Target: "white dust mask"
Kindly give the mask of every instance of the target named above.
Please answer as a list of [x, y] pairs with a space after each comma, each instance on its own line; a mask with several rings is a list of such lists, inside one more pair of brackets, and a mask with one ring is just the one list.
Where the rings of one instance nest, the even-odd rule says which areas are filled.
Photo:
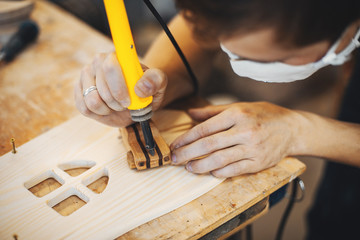
[[269, 82], [290, 82], [305, 79], [321, 68], [330, 65], [340, 65], [350, 59], [351, 53], [355, 49], [360, 46], [359, 38], [360, 36], [360, 28], [355, 36], [344, 50], [337, 54], [335, 52], [340, 42], [341, 38], [334, 43], [322, 59], [316, 62], [310, 63], [303, 65], [291, 65], [279, 62], [264, 63], [247, 60], [238, 60], [240, 57], [232, 53], [221, 44], [220, 45], [223, 51], [228, 54], [233, 71], [239, 76], [251, 78], [255, 80]]

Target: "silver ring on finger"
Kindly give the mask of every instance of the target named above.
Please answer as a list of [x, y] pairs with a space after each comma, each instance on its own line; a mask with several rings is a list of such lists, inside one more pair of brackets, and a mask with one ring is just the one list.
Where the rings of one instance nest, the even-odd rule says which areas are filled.
[[95, 86], [90, 86], [90, 87], [84, 90], [83, 93], [83, 97], [84, 97], [94, 90], [97, 90], [97, 87]]

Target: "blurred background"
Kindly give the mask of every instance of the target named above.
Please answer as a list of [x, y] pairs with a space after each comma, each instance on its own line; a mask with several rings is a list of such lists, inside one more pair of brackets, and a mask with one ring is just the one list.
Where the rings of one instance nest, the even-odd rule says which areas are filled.
[[[327, 67], [306, 80], [290, 83], [263, 83], [239, 77], [232, 72], [227, 56], [220, 51], [214, 59], [214, 66], [208, 80], [200, 86], [200, 95], [208, 100], [213, 104], [225, 104], [240, 101], [268, 101], [288, 108], [305, 110], [329, 117], [336, 117], [341, 96], [349, 74], [348, 68], [351, 63], [341, 67]], [[299, 158], [307, 165], [307, 170], [301, 177], [305, 184], [306, 190], [305, 197], [303, 201], [295, 205], [285, 229], [284, 238], [293, 240], [304, 239], [306, 232], [306, 215], [315, 195], [318, 183], [322, 175], [324, 160], [306, 157]], [[154, 39], [162, 29], [145, 5], [141, 0], [125, 0], [129, 18], [132, 29], [137, 50], [140, 56], [144, 55]], [[50, 0], [55, 4], [109, 37], [110, 35], [102, 0]], [[268, 214], [256, 221], [253, 225], [253, 239], [257, 240], [264, 239], [274, 239], [276, 231], [288, 200], [287, 197], [271, 208]], [[173, 0], [153, 0], [152, 3], [167, 22], [177, 13]], [[16, 29], [18, 22], [4, 21], [0, 17], [0, 47]], [[18, 19], [26, 19], [32, 6], [27, 2], [22, 11], [23, 17]], [[12, 1], [20, 4], [24, 1]]]

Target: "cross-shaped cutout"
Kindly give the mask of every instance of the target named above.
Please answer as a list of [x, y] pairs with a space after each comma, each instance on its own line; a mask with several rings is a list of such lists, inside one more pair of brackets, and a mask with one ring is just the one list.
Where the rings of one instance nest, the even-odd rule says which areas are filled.
[[[92, 161], [77, 160], [79, 161], [73, 161], [58, 165], [57, 170], [49, 170], [33, 178], [25, 183], [24, 186], [33, 194], [37, 197], [40, 198], [54, 191], [57, 191], [55, 197], [48, 201], [47, 205], [63, 216], [68, 216], [80, 208], [87, 204], [90, 200], [89, 194], [84, 193], [84, 189], [80, 190], [78, 185], [85, 186], [96, 194], [101, 194], [105, 189], [109, 179], [107, 170], [105, 168], [96, 170], [85, 176], [85, 173], [96, 165], [96, 163]], [[66, 187], [61, 186], [68, 182], [72, 182], [72, 184]], [[65, 192], [63, 188], [66, 188]]]

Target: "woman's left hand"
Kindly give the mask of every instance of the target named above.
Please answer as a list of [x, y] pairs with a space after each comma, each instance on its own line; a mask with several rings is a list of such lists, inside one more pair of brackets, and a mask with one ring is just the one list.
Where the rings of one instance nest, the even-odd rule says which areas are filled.
[[204, 122], [199, 124], [178, 138], [171, 144], [173, 165], [186, 164], [186, 169], [191, 172], [196, 173], [210, 173], [217, 177], [230, 177], [244, 174], [257, 172], [275, 165], [283, 158], [291, 154], [294, 146], [298, 127], [296, 125], [296, 112], [279, 106], [264, 102], [257, 102], [253, 103], [238, 103], [221, 106], [210, 106], [203, 108], [190, 110], [189, 113], [193, 119]]

